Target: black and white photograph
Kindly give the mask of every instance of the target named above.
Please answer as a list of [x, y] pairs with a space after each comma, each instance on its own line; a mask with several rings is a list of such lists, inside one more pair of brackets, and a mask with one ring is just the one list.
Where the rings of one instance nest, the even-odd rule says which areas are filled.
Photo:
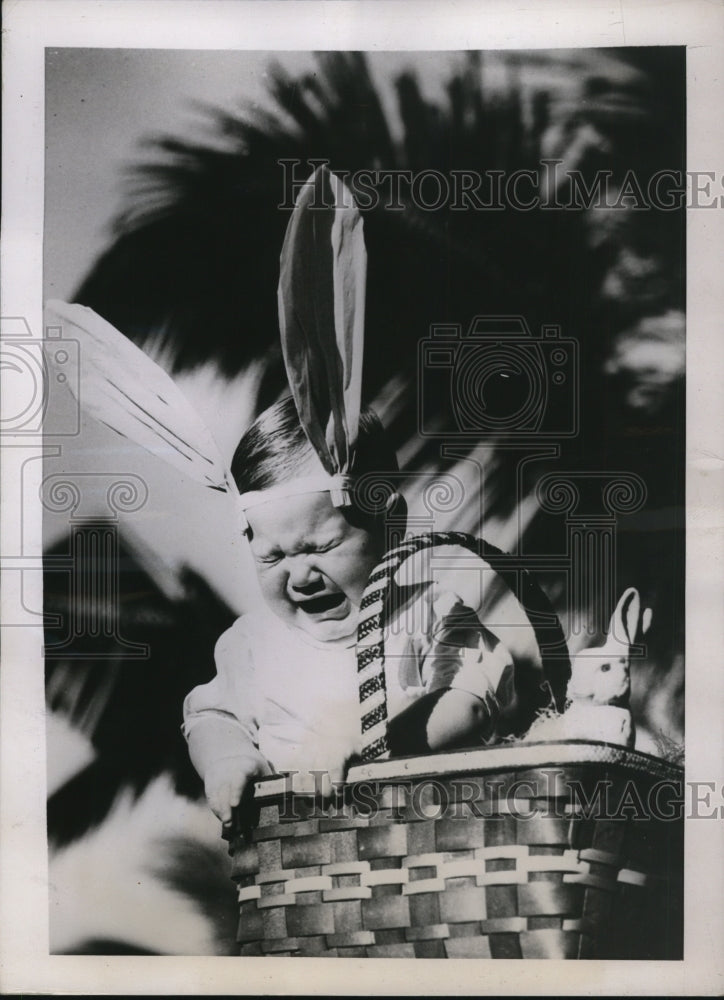
[[[707, 547], [691, 529], [691, 510], [705, 511], [690, 467], [721, 477], [711, 426], [699, 435], [702, 397], [721, 358], [705, 352], [720, 317], [701, 288], [691, 220], [721, 212], [721, 163], [692, 161], [691, 53], [686, 37], [655, 42], [486, 39], [481, 28], [456, 44], [361, 44], [348, 29], [340, 43], [250, 44], [241, 21], [223, 43], [157, 42], [59, 41], [36, 51], [42, 102], [42, 228], [34, 322], [5, 295], [1, 367], [14, 404], [3, 412], [4, 502], [19, 500], [18, 544], [4, 542], [3, 636], [15, 663], [20, 640], [33, 634], [40, 656], [31, 684], [40, 779], [35, 862], [48, 890], [42, 929], [50, 960], [236, 959], [232, 982], [278, 970], [274, 991], [290, 992], [311, 973], [318, 993], [347, 967], [365, 977], [381, 958], [388, 973], [443, 983], [450, 962], [403, 963], [392, 960], [464, 959], [465, 982], [495, 993], [488, 960], [503, 959], [508, 993], [523, 987], [527, 960], [584, 961], [584, 975], [611, 965], [619, 992], [680, 991], [697, 923], [690, 845], [721, 828], [722, 783], [706, 755], [721, 746], [717, 653], [691, 606], [720, 615], [721, 510], [699, 515], [698, 531], [711, 530], [708, 568], [692, 563]], [[588, 991], [608, 989], [604, 971]], [[564, 976], [561, 993], [581, 988]]]

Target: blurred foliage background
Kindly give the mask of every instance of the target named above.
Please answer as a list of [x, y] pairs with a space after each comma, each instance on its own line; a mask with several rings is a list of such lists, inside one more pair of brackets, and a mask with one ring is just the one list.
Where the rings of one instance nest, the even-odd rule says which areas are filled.
[[[683, 742], [685, 365], [684, 211], [636, 208], [625, 186], [633, 172], [643, 191], [658, 170], [685, 170], [684, 49], [644, 49], [430, 54], [410, 68], [399, 54], [323, 53], [295, 71], [270, 55], [266, 74], [267, 102], [196, 108], [201, 124], [195, 134], [154, 134], [128, 153], [124, 199], [108, 242], [70, 297], [90, 306], [163, 364], [199, 404], [227, 452], [251, 418], [286, 390], [278, 343], [276, 293], [279, 253], [287, 221], [282, 160], [297, 160], [299, 180], [311, 159], [325, 159], [335, 171], [501, 171], [540, 170], [542, 161], [560, 161], [555, 185], [537, 194], [570, 207], [489, 210], [419, 209], [404, 191], [399, 212], [380, 205], [363, 210], [369, 261], [365, 394], [388, 427], [406, 473], [453, 473], [464, 484], [463, 502], [436, 514], [435, 526], [470, 531], [541, 563], [541, 579], [577, 646], [592, 639], [574, 627], [594, 615], [588, 591], [577, 604], [559, 558], [567, 552], [566, 518], [542, 511], [535, 488], [545, 473], [633, 473], [645, 483], [645, 500], [636, 512], [618, 517], [614, 595], [634, 584], [654, 614], [645, 657], [633, 666], [633, 704], [642, 749], [664, 753]], [[235, 587], [187, 560], [160, 529], [140, 534], [121, 520], [120, 635], [149, 646], [148, 659], [129, 659], [112, 633], [102, 642], [65, 641], [77, 582], [52, 567], [68, 551], [68, 526], [48, 518], [45, 606], [62, 624], [47, 627], [50, 787], [48, 822], [54, 895], [51, 925], [53, 951], [233, 953], [234, 896], [215, 822], [205, 807], [179, 731], [183, 695], [213, 673], [213, 642], [244, 606]], [[460, 439], [451, 397], [436, 396], [430, 413], [439, 437], [419, 434], [419, 346], [435, 323], [468, 325], [479, 314], [524, 316], [532, 332], [553, 323], [578, 344], [580, 359], [579, 433], [557, 442], [557, 453], [520, 452], [516, 436]], [[570, 170], [590, 186], [606, 171], [608, 206], [571, 207]], [[169, 510], [180, 540], [200, 499], [179, 496]], [[414, 517], [425, 515], [424, 477], [403, 482]], [[226, 512], [218, 521], [233, 554], [232, 527]], [[521, 650], [521, 671], [536, 672], [535, 656]], [[434, 69], [438, 86], [432, 98], [424, 79]], [[95, 437], [83, 460], [93, 465], [99, 446]], [[125, 451], [123, 462], [144, 461]]]

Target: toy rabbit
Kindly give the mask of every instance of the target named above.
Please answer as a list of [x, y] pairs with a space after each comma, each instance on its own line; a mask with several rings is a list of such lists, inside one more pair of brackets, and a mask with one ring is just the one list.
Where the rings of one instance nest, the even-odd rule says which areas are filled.
[[639, 633], [643, 634], [648, 630], [651, 620], [651, 609], [646, 609], [641, 616], [641, 604], [638, 592], [635, 588], [628, 588], [621, 597], [613, 613], [603, 646], [582, 651], [574, 657], [567, 692], [567, 705], [563, 714], [543, 714], [536, 719], [528, 732], [526, 739], [547, 741], [575, 739], [598, 740], [633, 747], [635, 742], [635, 729], [629, 708], [631, 647]]

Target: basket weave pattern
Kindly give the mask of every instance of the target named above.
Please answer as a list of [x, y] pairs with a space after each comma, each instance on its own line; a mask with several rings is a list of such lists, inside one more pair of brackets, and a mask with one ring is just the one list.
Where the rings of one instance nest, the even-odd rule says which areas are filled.
[[[388, 554], [371, 577], [363, 598], [357, 646], [364, 763], [351, 769], [340, 802], [324, 811], [319, 798], [290, 794], [281, 778], [258, 782], [252, 802], [238, 810], [229, 838], [240, 911], [238, 938], [241, 955], [287, 955], [339, 957], [671, 959], [681, 957], [683, 945], [683, 820], [654, 814], [651, 793], [660, 782], [681, 802], [683, 771], [647, 755], [606, 744], [569, 741], [559, 744], [511, 743], [460, 753], [388, 761], [384, 650], [385, 599], [398, 565], [412, 554], [437, 545], [460, 545], [486, 561], [502, 578], [528, 616], [539, 646], [544, 676], [558, 706], [562, 707], [570, 664], [561, 627], [545, 594], [518, 560], [467, 534], [448, 532], [410, 538]], [[588, 808], [602, 788], [609, 792], [606, 807], [597, 813]]]
[[[540, 770], [530, 769], [492, 775], [499, 793], [490, 799], [490, 774], [445, 775], [411, 784], [392, 779], [366, 783], [366, 801], [375, 800], [370, 816], [348, 801], [338, 816], [323, 817], [313, 799], [294, 796], [294, 820], [282, 793], [265, 797], [262, 782], [257, 793], [258, 818], [254, 828], [232, 840], [233, 876], [239, 887], [240, 917], [238, 939], [242, 955], [299, 955], [339, 957], [540, 958], [675, 958], [681, 951], [681, 894], [675, 873], [681, 869], [681, 825], [633, 818], [585, 818], [580, 802], [566, 792], [570, 780], [592, 791], [596, 781], [610, 781], [614, 794], [623, 795], [630, 773], [624, 768], [581, 763], [557, 770], [556, 784], [548, 796], [509, 799], [504, 791], [514, 781], [540, 785]], [[643, 801], [651, 779], [635, 777]]]

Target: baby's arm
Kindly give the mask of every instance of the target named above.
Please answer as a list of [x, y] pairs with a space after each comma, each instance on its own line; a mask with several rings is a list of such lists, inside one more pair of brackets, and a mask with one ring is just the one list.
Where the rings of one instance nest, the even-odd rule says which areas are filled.
[[480, 743], [484, 737], [492, 731], [495, 715], [489, 702], [470, 692], [455, 688], [442, 688], [423, 696], [389, 722], [387, 733], [390, 750], [393, 755], [417, 754]]
[[471, 741], [479, 741], [492, 728], [491, 723], [495, 717], [488, 703], [478, 696], [464, 690], [452, 688], [443, 691], [438, 701], [432, 706], [427, 723], [427, 742], [431, 750], [450, 748], [457, 745], [470, 745]]
[[224, 824], [230, 822], [233, 809], [238, 806], [249, 782], [271, 772], [267, 762], [235, 722], [227, 721], [222, 715], [214, 716], [210, 714], [187, 732], [189, 755], [197, 771], [203, 780], [206, 797], [211, 809]]
[[454, 593], [448, 592], [439, 595], [435, 603], [436, 625], [424, 656], [421, 671], [427, 693], [389, 722], [388, 741], [393, 755], [412, 754], [479, 744], [493, 736], [500, 709], [497, 695], [503, 693], [506, 702], [514, 698], [512, 659], [508, 650], [482, 625], [473, 611]]
[[217, 675], [210, 683], [193, 688], [184, 701], [184, 730], [192, 763], [203, 780], [207, 799], [212, 810], [224, 824], [230, 821], [233, 808], [238, 806], [249, 782], [271, 772], [270, 766], [256, 746], [255, 676], [248, 650], [238, 623], [220, 637], [215, 650]]

